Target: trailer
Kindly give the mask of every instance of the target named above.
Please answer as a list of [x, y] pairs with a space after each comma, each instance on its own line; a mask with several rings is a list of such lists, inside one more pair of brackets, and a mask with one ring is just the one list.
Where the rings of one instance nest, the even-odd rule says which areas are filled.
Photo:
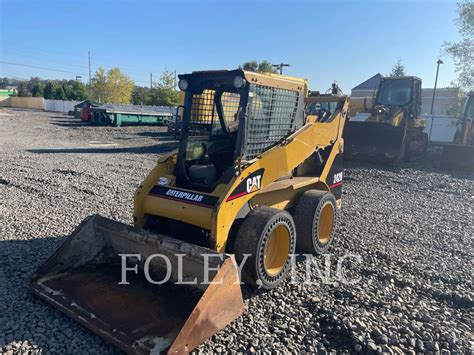
[[125, 105], [106, 104], [99, 107], [93, 107], [90, 109], [92, 114], [91, 123], [95, 125], [110, 125], [119, 127], [123, 125], [158, 125], [167, 126], [174, 121], [175, 108], [171, 107], [153, 106]]

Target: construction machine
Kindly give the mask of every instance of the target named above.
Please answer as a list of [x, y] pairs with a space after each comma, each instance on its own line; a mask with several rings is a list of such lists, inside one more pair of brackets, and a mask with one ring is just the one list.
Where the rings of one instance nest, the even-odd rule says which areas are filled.
[[444, 145], [443, 147], [441, 161], [441, 167], [448, 169], [464, 170], [469, 171], [474, 171], [474, 130], [473, 126], [474, 114], [474, 91], [470, 91], [467, 96], [454, 138], [453, 143]]
[[421, 154], [425, 151], [428, 143], [428, 136], [424, 131], [427, 121], [421, 117], [421, 79], [413, 76], [406, 76], [402, 77], [381, 77], [374, 99], [366, 98], [351, 98], [351, 116], [350, 121], [346, 123], [344, 132], [345, 144], [344, 158], [350, 160], [363, 160], [384, 163], [399, 163], [406, 159], [412, 159]]
[[349, 104], [347, 97], [339, 97], [331, 113], [305, 114], [306, 80], [283, 76], [234, 70], [196, 72], [179, 76], [179, 87], [184, 93], [179, 149], [160, 157], [156, 165], [137, 189], [134, 199], [134, 227], [96, 215], [88, 218], [73, 232], [49, 260], [34, 274], [30, 288], [36, 294], [108, 341], [129, 353], [187, 353], [241, 314], [244, 310], [240, 280], [250, 285], [268, 289], [278, 286], [288, 274], [296, 248], [305, 253], [323, 253], [330, 247], [334, 235], [336, 216], [341, 205], [343, 176], [342, 165], [343, 142], [342, 133]]

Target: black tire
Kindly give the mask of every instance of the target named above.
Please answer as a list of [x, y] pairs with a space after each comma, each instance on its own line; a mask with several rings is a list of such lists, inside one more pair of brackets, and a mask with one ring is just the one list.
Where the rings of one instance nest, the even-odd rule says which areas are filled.
[[[271, 289], [277, 287], [281, 282], [285, 280], [291, 265], [291, 259], [290, 254], [294, 254], [296, 243], [296, 228], [292, 217], [287, 211], [266, 207], [258, 207], [250, 212], [243, 221], [237, 233], [235, 240], [233, 249], [237, 262], [241, 263], [244, 259], [245, 255], [249, 255], [242, 269], [242, 281], [248, 284], [266, 289]], [[267, 248], [269, 248], [274, 251], [269, 258]], [[270, 247], [280, 244], [283, 248]], [[280, 251], [279, 255], [275, 256], [276, 250]], [[269, 261], [264, 257], [266, 252]], [[275, 265], [271, 264], [274, 259]]]
[[[337, 217], [336, 199], [332, 193], [326, 191], [314, 190], [308, 190], [302, 194], [298, 200], [294, 210], [294, 218], [296, 226], [297, 236], [297, 249], [301, 252], [315, 255], [325, 253], [333, 242]], [[331, 225], [324, 225], [325, 220], [331, 217], [329, 214], [332, 209], [332, 220]]]

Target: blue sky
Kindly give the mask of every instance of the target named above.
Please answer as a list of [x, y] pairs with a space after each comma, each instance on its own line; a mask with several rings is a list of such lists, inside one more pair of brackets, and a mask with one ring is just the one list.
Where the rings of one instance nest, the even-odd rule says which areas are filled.
[[[205, 69], [232, 69], [245, 61], [255, 59], [290, 63], [291, 67], [285, 70], [286, 74], [308, 78], [311, 89], [326, 90], [335, 79], [346, 92], [375, 73], [387, 74], [399, 57], [409, 73], [423, 78], [423, 87], [433, 87], [437, 60], [444, 41], [455, 41], [459, 39], [455, 22], [457, 16], [455, 0], [401, 0], [319, 1], [285, 0], [227, 1], [221, 0], [129, 1], [49, 1], [0, 0], [0, 61], [50, 68], [83, 74], [83, 80], [87, 75], [87, 51], [92, 50], [92, 71], [101, 66], [108, 68], [118, 66], [140, 85], [147, 85], [151, 71], [156, 79], [165, 68], [181, 73]], [[35, 75], [45, 78], [75, 78], [76, 74], [49, 71], [0, 63], [0, 76], [26, 78]], [[444, 65], [440, 68], [439, 86], [447, 86], [456, 76], [451, 58], [443, 55]]]

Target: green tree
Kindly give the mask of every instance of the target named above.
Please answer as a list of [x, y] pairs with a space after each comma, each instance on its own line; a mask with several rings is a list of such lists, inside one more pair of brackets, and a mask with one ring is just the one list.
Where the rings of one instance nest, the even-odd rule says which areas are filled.
[[401, 61], [401, 59], [399, 58], [393, 67], [391, 73], [387, 75], [391, 77], [399, 77], [406, 76], [405, 68]]
[[31, 95], [27, 88], [27, 84], [23, 82], [21, 82], [18, 84], [17, 91], [17, 96], [22, 97], [26, 97], [31, 96]]
[[132, 104], [137, 105], [144, 105], [150, 103], [150, 88], [147, 87], [135, 86], [132, 92], [132, 98], [131, 100]]
[[37, 77], [31, 77], [29, 81], [28, 81], [26, 85], [27, 89], [32, 95], [33, 96], [41, 96], [43, 87], [43, 84], [41, 78]]
[[91, 89], [91, 93], [92, 99], [96, 100], [100, 102], [106, 102], [107, 96], [107, 75], [106, 71], [103, 67], [99, 67], [94, 76], [92, 79]]
[[269, 61], [263, 60], [258, 65], [258, 71], [261, 72], [276, 73], [276, 69], [274, 69], [272, 65]]
[[87, 89], [85, 85], [81, 82], [77, 80], [70, 80], [68, 83], [66, 93], [68, 100], [79, 101], [81, 101], [87, 99], [88, 97]]
[[101, 102], [105, 102], [123, 104], [130, 103], [134, 85], [132, 80], [121, 72], [119, 68], [113, 68], [106, 72], [104, 68], [100, 67], [96, 72], [92, 81], [91, 94], [93, 99]]
[[122, 104], [126, 104], [131, 102], [131, 98], [134, 85], [133, 81], [127, 76], [121, 73], [120, 68], [113, 68], [107, 72], [107, 80], [106, 84], [107, 98], [107, 102]]
[[54, 98], [54, 94], [56, 90], [56, 86], [55, 82], [51, 81], [47, 81], [44, 88], [43, 93], [43, 97], [46, 99], [52, 99]]
[[257, 72], [258, 70], [258, 63], [256, 60], [252, 60], [244, 63], [243, 64], [240, 68], [247, 71]]
[[255, 72], [261, 72], [276, 73], [277, 71], [273, 67], [270, 61], [264, 60], [259, 63], [255, 60], [251, 60], [253, 61], [244, 62], [242, 66], [239, 66], [239, 68], [245, 70]]
[[462, 39], [458, 42], [446, 42], [443, 46], [444, 52], [450, 55], [453, 59], [458, 77], [458, 85], [464, 88], [469, 89], [473, 87], [474, 83], [474, 2], [471, 0], [465, 0], [457, 3], [458, 13], [457, 26]]
[[177, 81], [175, 77], [175, 73], [167, 70], [165, 70], [162, 74], [158, 83], [152, 88], [150, 95], [150, 104], [154, 105], [163, 106], [177, 106], [179, 103], [179, 93], [176, 88], [177, 86]]
[[63, 84], [58, 84], [60, 85], [57, 85], [53, 93], [53, 99], [58, 100], [67, 100], [67, 96]]

